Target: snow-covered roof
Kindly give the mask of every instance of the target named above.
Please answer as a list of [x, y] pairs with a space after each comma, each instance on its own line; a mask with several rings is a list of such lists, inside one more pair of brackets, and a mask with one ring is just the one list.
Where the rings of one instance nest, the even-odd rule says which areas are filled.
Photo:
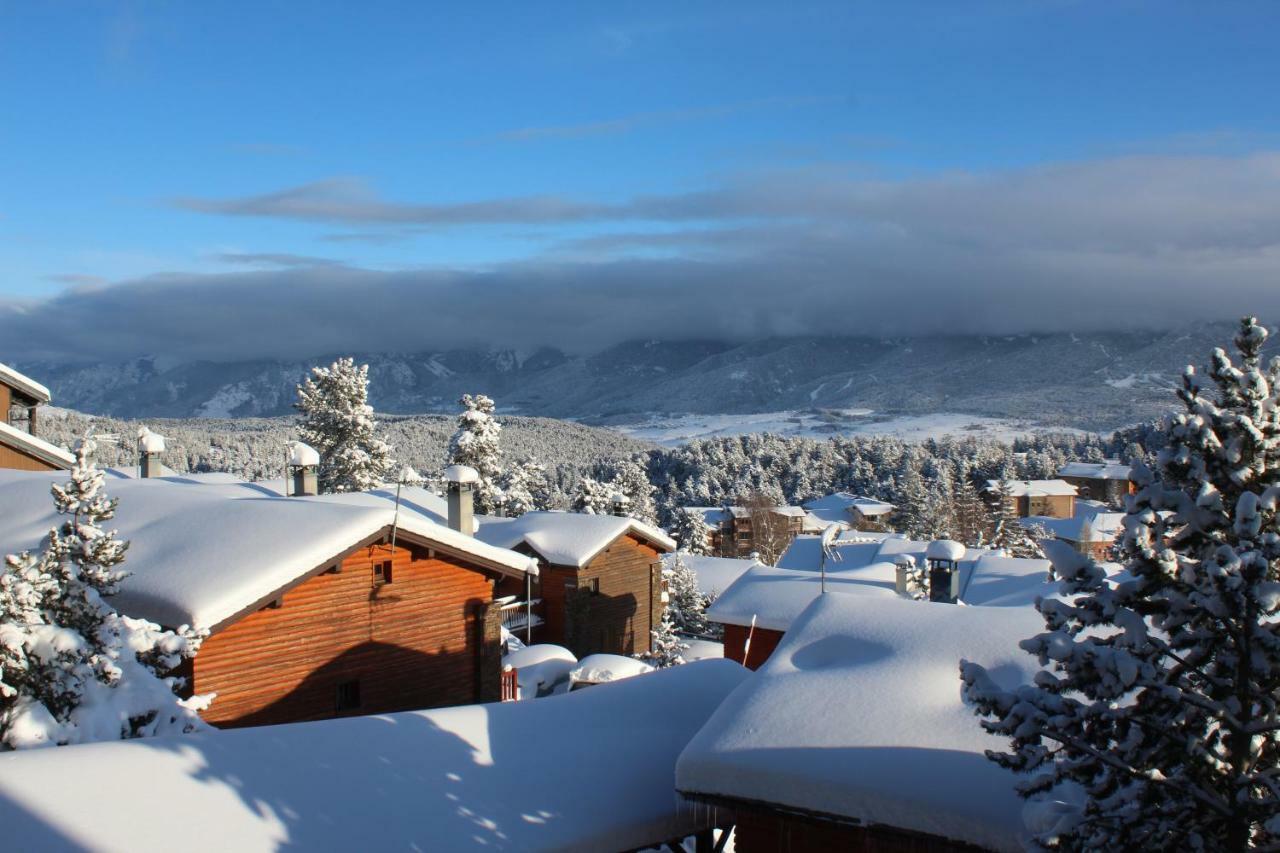
[[0, 444], [4, 444], [57, 467], [68, 468], [74, 464], [75, 458], [71, 453], [40, 438], [11, 426], [0, 418]]
[[[72, 851], [174, 850], [256, 853], [286, 849], [313, 851], [393, 850], [590, 851], [640, 848], [711, 826], [705, 812], [681, 806], [673, 794], [674, 765], [681, 750], [747, 672], [729, 660], [697, 662], [611, 685], [528, 702], [498, 703], [0, 754], [0, 818], [6, 850]], [[160, 800], [144, 791], [163, 792]]]
[[[1035, 497], [1048, 496], [1073, 496], [1077, 494], [1077, 487], [1060, 479], [1049, 480], [1015, 480], [1005, 481], [1005, 488], [1010, 496], [1016, 497], [1031, 496]], [[1000, 488], [1001, 480], [987, 480], [987, 492], [997, 492]]]
[[1017, 643], [1044, 630], [1040, 615], [1027, 608], [984, 609], [899, 600], [877, 601], [874, 606], [850, 596], [827, 595], [811, 603], [764, 666], [727, 698], [679, 757], [675, 783], [681, 793], [773, 804], [783, 809], [906, 829], [1002, 851], [1021, 850], [1023, 803], [1013, 789], [1015, 777], [986, 758], [983, 750], [1005, 748], [1005, 739], [986, 734], [962, 697], [958, 663], [962, 658], [985, 665], [1003, 688], [1030, 680], [1037, 660], [1019, 649]]
[[288, 464], [295, 467], [308, 467], [319, 466], [320, 462], [319, 453], [312, 447], [300, 441], [291, 442]]
[[599, 684], [618, 681], [653, 672], [653, 666], [635, 658], [615, 654], [599, 653], [584, 657], [573, 670], [570, 675], [572, 681], [590, 684]]
[[861, 516], [869, 518], [885, 515], [894, 511], [897, 507], [886, 502], [846, 492], [836, 492], [804, 504], [804, 508], [811, 513], [829, 523], [849, 522], [851, 518], [851, 510], [856, 510]]
[[[707, 612], [709, 619], [723, 624], [750, 625], [754, 615], [757, 627], [786, 632], [795, 618], [820, 594], [821, 538], [799, 535], [779, 560], [779, 568], [759, 567], [745, 572], [716, 599]], [[960, 599], [964, 604], [988, 607], [1031, 606], [1037, 596], [1058, 595], [1058, 584], [1048, 582], [1049, 560], [1006, 557], [996, 551], [958, 547], [949, 549], [960, 577]], [[836, 557], [826, 562], [827, 590], [834, 594], [896, 598], [896, 561], [905, 554], [913, 558], [918, 566], [924, 564], [931, 544], [894, 535], [857, 532], [852, 542], [834, 547]]]
[[1131, 475], [1131, 466], [1122, 463], [1117, 460], [1106, 460], [1102, 462], [1083, 462], [1079, 461], [1066, 463], [1058, 472], [1059, 477], [1073, 477], [1093, 479], [1118, 480], [1127, 481]]
[[473, 467], [462, 465], [450, 465], [443, 470], [442, 475], [443, 479], [447, 482], [462, 483], [475, 483], [479, 481], [479, 473]]
[[674, 551], [677, 543], [659, 529], [630, 517], [595, 514], [547, 511], [527, 513], [515, 519], [488, 517], [479, 518], [478, 539], [499, 547], [513, 548], [523, 543], [552, 565], [583, 567], [619, 537], [633, 535], [655, 546], [662, 551]]
[[[379, 537], [394, 523], [395, 489], [351, 494], [284, 498], [273, 485], [182, 476], [144, 479], [111, 479], [107, 492], [120, 501], [112, 526], [131, 543], [123, 568], [131, 573], [112, 600], [122, 612], [172, 626], [186, 624], [211, 629], [331, 564], [354, 547]], [[402, 542], [416, 540], [495, 571], [516, 575], [536, 571], [536, 562], [524, 555], [479, 541], [441, 525], [436, 510], [441, 499], [419, 488], [404, 489], [397, 524]], [[0, 470], [0, 545], [6, 552], [37, 548], [49, 529], [58, 523], [49, 491], [51, 483], [65, 479], [65, 474]]]
[[39, 403], [50, 403], [51, 397], [48, 388], [23, 374], [0, 362], [0, 383], [8, 386], [35, 400]]
[[[699, 590], [703, 595], [719, 594], [729, 587], [734, 581], [749, 569], [760, 564], [758, 560], [695, 555], [685, 552], [680, 555], [684, 561], [693, 571], [697, 577]], [[665, 559], [670, 563], [671, 557]]]
[[683, 511], [690, 514], [701, 516], [706, 524], [713, 528], [717, 528], [731, 517], [730, 513], [725, 507], [713, 506], [694, 506], [690, 507], [684, 507]]
[[503, 656], [502, 663], [515, 669], [521, 699], [535, 698], [539, 690], [548, 689], [557, 684], [562, 684], [564, 691], [569, 688], [570, 674], [578, 665], [577, 658], [566, 648], [553, 644], [536, 644], [512, 652]]

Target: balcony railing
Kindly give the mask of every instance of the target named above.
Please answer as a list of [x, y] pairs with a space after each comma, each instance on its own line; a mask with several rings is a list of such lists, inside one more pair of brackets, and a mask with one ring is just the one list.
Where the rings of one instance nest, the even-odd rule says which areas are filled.
[[500, 607], [502, 626], [513, 633], [542, 625], [543, 621], [538, 611], [542, 603], [542, 599], [522, 600], [513, 595], [494, 600], [496, 604]]

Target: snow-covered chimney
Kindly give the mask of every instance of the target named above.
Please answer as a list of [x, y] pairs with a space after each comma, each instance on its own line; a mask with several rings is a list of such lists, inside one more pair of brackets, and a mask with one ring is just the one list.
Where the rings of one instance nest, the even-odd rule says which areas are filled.
[[628, 514], [627, 510], [630, 500], [626, 495], [620, 492], [615, 492], [610, 499], [611, 514], [620, 517], [626, 517]]
[[908, 595], [908, 585], [910, 577], [915, 568], [915, 558], [909, 554], [899, 554], [895, 559], [895, 591], [900, 595]]
[[164, 437], [151, 431], [148, 427], [144, 426], [139, 428], [137, 444], [140, 474], [141, 478], [151, 478], [163, 476], [163, 470], [162, 457], [166, 449]]
[[931, 601], [953, 603], [959, 599], [960, 587], [960, 574], [958, 570], [959, 561], [963, 559], [966, 551], [965, 547], [959, 542], [944, 539], [931, 542], [926, 549], [926, 558], [929, 568], [929, 597]]
[[453, 465], [446, 468], [443, 473], [447, 486], [448, 514], [448, 523], [450, 528], [469, 536], [474, 534], [474, 488], [479, 479], [479, 473], [472, 467], [460, 465]]
[[296, 441], [291, 443], [291, 447], [287, 473], [286, 493], [293, 496], [314, 496], [318, 494], [318, 471], [320, 460], [318, 452], [304, 442]]

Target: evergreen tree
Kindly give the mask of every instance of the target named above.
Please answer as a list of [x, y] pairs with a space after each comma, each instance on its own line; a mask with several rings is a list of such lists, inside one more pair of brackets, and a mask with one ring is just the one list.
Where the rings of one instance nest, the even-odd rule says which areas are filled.
[[1015, 508], [1014, 500], [1010, 493], [1009, 481], [1002, 479], [998, 483], [995, 493], [997, 504], [995, 513], [996, 517], [991, 543], [994, 548], [1004, 551], [1010, 556], [1022, 558], [1043, 558], [1043, 553], [1032, 534], [1021, 522]]
[[669, 612], [664, 612], [661, 622], [651, 632], [652, 640], [650, 650], [636, 655], [636, 657], [657, 668], [665, 668], [686, 663], [681, 653], [688, 650], [689, 646], [680, 639], [676, 632], [675, 625]]
[[612, 513], [614, 491], [609, 484], [601, 483], [593, 478], [584, 476], [579, 482], [577, 491], [573, 499], [572, 506], [573, 511], [582, 513], [606, 515]]
[[315, 449], [320, 455], [319, 488], [322, 493], [367, 491], [380, 485], [394, 466], [390, 446], [377, 435], [373, 409], [368, 404], [368, 365], [356, 366], [352, 358], [340, 358], [328, 367], [313, 367], [310, 377], [298, 386], [298, 400], [295, 406], [303, 415], [298, 429], [301, 440]]
[[663, 574], [668, 594], [667, 610], [677, 630], [682, 633], [698, 636], [706, 634], [710, 626], [704, 612], [709, 602], [700, 590], [697, 576], [685, 559], [687, 552], [678, 551], [664, 558]]
[[527, 457], [507, 471], [502, 480], [501, 487], [503, 498], [503, 514], [509, 517], [517, 517], [529, 512], [549, 509], [551, 500], [550, 485], [545, 467], [535, 457]]
[[652, 525], [657, 525], [657, 511], [654, 499], [656, 491], [650, 482], [644, 466], [634, 459], [620, 460], [614, 464], [610, 481], [610, 489], [627, 497], [627, 514], [631, 517]]
[[954, 534], [956, 538], [968, 547], [981, 547], [985, 545], [990, 532], [991, 524], [990, 515], [970, 476], [962, 474], [955, 492], [955, 527]]
[[1082, 556], [1071, 565], [1058, 565], [1068, 599], [1039, 601], [1048, 631], [1021, 644], [1045, 666], [1031, 685], [1003, 691], [979, 665], [961, 663], [966, 692], [984, 716], [986, 730], [1010, 737], [1010, 752], [990, 754], [994, 761], [1024, 775], [1017, 784], [1024, 796], [1045, 792], [1060, 783], [1077, 783], [1088, 797], [1074, 825], [1063, 834], [1038, 839], [1044, 846], [1073, 850], [1169, 850], [1236, 851], [1280, 846], [1280, 529], [1280, 363], [1259, 364], [1266, 331], [1246, 317], [1237, 336], [1238, 366], [1220, 349], [1214, 351], [1207, 381], [1188, 367], [1179, 394], [1185, 411], [1169, 417], [1155, 472], [1139, 465], [1120, 546], [1131, 581], [1109, 584], [1100, 565]]
[[475, 512], [482, 514], [496, 514], [503, 506], [501, 483], [503, 478], [500, 440], [501, 426], [494, 417], [495, 407], [494, 401], [485, 395], [468, 395], [459, 399], [463, 409], [458, 418], [457, 428], [450, 442], [447, 461], [451, 465], [464, 465], [475, 469], [480, 476], [474, 495]]
[[926, 540], [931, 539], [932, 527], [928, 504], [929, 496], [919, 469], [908, 461], [899, 478], [896, 504], [898, 508], [896, 518], [899, 530], [910, 538]]
[[152, 623], [119, 615], [106, 601], [128, 574], [120, 569], [128, 544], [99, 526], [113, 517], [117, 503], [103, 492], [104, 477], [91, 460], [95, 442], [87, 438], [76, 444], [76, 460], [67, 483], [51, 486], [56, 510], [68, 518], [46, 536], [42, 552], [9, 555], [0, 578], [0, 743], [7, 749], [188, 732], [204, 727], [197, 713], [209, 705], [209, 697], [178, 698], [182, 680], [165, 674], [195, 653], [200, 638], [184, 627], [172, 633]]
[[695, 555], [706, 555], [711, 551], [710, 538], [713, 532], [701, 512], [697, 512], [680, 510], [674, 514], [674, 520], [670, 532], [677, 542], [680, 549]]

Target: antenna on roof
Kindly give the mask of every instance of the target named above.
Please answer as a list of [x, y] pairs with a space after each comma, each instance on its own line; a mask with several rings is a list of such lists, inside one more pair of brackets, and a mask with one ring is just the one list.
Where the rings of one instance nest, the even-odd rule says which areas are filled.
[[829, 558], [832, 562], [842, 562], [842, 557], [835, 547], [841, 528], [839, 524], [834, 523], [825, 528], [821, 536], [821, 558], [820, 562], [821, 582], [821, 591], [824, 595], [826, 591], [826, 580], [825, 567]]
[[393, 557], [395, 551], [401, 495], [401, 489], [403, 485], [417, 485], [423, 482], [423, 478], [411, 466], [405, 465], [398, 474], [396, 484], [395, 506], [390, 544], [391, 553]]

